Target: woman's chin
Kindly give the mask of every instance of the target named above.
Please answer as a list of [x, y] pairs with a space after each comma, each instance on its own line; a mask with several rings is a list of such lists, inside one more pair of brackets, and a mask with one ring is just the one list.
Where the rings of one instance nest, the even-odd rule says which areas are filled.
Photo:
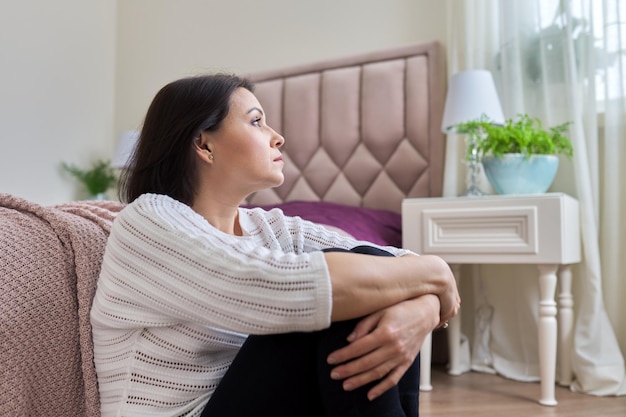
[[281, 171], [280, 175], [275, 175], [270, 178], [266, 179], [268, 180], [261, 184], [259, 184], [259, 188], [255, 190], [255, 192], [262, 191], [262, 190], [275, 188], [281, 186], [284, 182], [284, 176]]
[[271, 188], [275, 188], [281, 186], [284, 182], [284, 175], [281, 174], [280, 178], [278, 178], [275, 184], [271, 186]]

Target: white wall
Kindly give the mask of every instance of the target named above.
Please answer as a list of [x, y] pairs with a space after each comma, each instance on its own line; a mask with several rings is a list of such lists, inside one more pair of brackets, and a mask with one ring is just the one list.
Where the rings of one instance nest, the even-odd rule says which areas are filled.
[[187, 75], [220, 70], [243, 73], [308, 62], [319, 59], [375, 50], [422, 40], [445, 40], [445, 2], [422, 0], [272, 0], [260, 2], [256, 0], [230, 0], [226, 1], [194, 0], [125, 0], [119, 2], [116, 126], [117, 131], [136, 128], [141, 124], [146, 110], [156, 91], [168, 82]]
[[0, 2], [0, 50], [2, 54], [0, 62], [0, 193], [10, 193], [43, 204], [57, 203], [80, 197], [80, 187], [60, 170], [61, 161], [84, 165], [97, 158], [110, 157], [113, 133], [114, 79], [116, 11], [115, 2], [74, 0], [22, 0]]

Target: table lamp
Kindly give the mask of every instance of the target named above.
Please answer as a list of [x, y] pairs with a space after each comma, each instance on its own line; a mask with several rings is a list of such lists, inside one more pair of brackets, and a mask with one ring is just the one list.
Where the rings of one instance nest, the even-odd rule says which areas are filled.
[[134, 130], [130, 131], [123, 131], [119, 136], [113, 158], [111, 164], [112, 168], [122, 169], [126, 168], [139, 138], [139, 131]]
[[[465, 133], [458, 130], [457, 126], [462, 123], [484, 118], [494, 124], [504, 124], [505, 120], [492, 76], [488, 70], [468, 70], [453, 74], [449, 83], [445, 104], [442, 123], [442, 133]], [[467, 138], [470, 155], [469, 161], [470, 175], [469, 184], [463, 196], [479, 196], [483, 195], [476, 183], [479, 166], [478, 153], [476, 149], [477, 136], [473, 134], [468, 134]]]

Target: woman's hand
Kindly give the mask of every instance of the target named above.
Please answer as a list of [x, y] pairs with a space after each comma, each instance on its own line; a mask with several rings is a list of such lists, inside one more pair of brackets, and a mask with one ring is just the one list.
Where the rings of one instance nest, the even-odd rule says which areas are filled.
[[399, 380], [416, 358], [426, 336], [440, 324], [440, 314], [441, 306], [437, 296], [429, 294], [405, 301], [372, 314], [360, 321], [348, 338], [349, 345], [332, 353], [328, 356], [328, 363], [332, 365], [339, 364], [331, 370], [331, 378], [343, 380], [344, 389], [353, 390], [373, 381], [381, 381], [368, 392], [368, 397], [371, 401], [397, 384]]

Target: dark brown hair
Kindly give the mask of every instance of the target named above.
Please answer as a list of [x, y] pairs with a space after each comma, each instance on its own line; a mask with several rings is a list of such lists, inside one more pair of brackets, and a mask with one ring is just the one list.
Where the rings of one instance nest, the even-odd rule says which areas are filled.
[[147, 193], [165, 194], [188, 205], [193, 204], [197, 186], [197, 167], [192, 145], [194, 139], [203, 131], [217, 131], [229, 111], [231, 96], [237, 88], [245, 88], [253, 92], [253, 85], [244, 78], [228, 74], [214, 74], [184, 78], [167, 84], [156, 95], [148, 109], [137, 146], [130, 160], [129, 167], [121, 174], [119, 186], [119, 200], [130, 203], [142, 194]]

